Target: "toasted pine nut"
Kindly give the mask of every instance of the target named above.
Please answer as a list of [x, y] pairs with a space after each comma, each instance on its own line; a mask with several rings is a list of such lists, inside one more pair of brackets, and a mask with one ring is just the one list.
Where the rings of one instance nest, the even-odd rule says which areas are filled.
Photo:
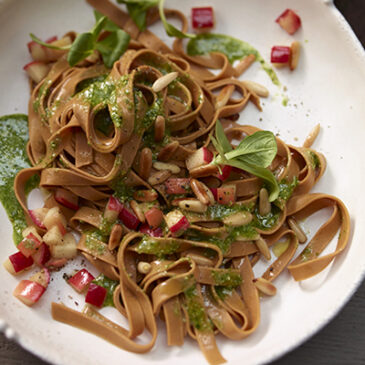
[[145, 217], [143, 212], [141, 208], [138, 203], [134, 200], [133, 199], [130, 203], [130, 205], [132, 209], [136, 215], [139, 220], [143, 223], [145, 222]]
[[159, 171], [151, 175], [148, 179], [148, 183], [153, 186], [154, 185], [160, 184], [167, 180], [171, 175], [171, 172], [167, 170], [162, 170], [164, 171]]
[[297, 236], [299, 243], [304, 243], [307, 241], [307, 237], [302, 229], [299, 225], [294, 218], [289, 218], [287, 221], [289, 226], [295, 234]]
[[163, 140], [165, 133], [165, 119], [163, 116], [159, 115], [156, 119], [155, 121], [154, 128], [154, 139], [156, 142], [160, 142]]
[[243, 72], [247, 70], [248, 68], [256, 59], [255, 55], [251, 54], [242, 59], [237, 65], [235, 68], [235, 77], [238, 77], [243, 74]]
[[298, 41], [294, 41], [291, 45], [291, 57], [289, 63], [290, 68], [291, 70], [295, 70], [298, 64], [300, 53], [300, 44]]
[[143, 148], [140, 155], [139, 166], [139, 175], [140, 175], [142, 179], [146, 180], [149, 176], [151, 171], [152, 163], [152, 152], [150, 148], [144, 147], [146, 148]]
[[173, 141], [161, 149], [159, 153], [158, 154], [157, 159], [160, 161], [168, 161], [172, 156], [175, 152], [179, 146], [179, 142], [175, 141]]
[[150, 202], [156, 200], [158, 197], [158, 193], [154, 190], [138, 190], [133, 193], [133, 196], [135, 200], [143, 202]]
[[313, 144], [317, 137], [320, 131], [320, 124], [318, 123], [310, 132], [306, 138], [303, 144], [303, 147], [308, 148], [310, 148]]
[[234, 226], [242, 226], [248, 224], [252, 221], [252, 214], [249, 212], [241, 211], [243, 212], [238, 212], [230, 215], [223, 218], [223, 222], [225, 225]]
[[253, 280], [254, 284], [258, 290], [264, 294], [271, 296], [277, 295], [276, 294], [277, 290], [275, 286], [269, 281], [263, 278], [258, 278]]
[[122, 236], [123, 230], [122, 226], [119, 224], [115, 224], [112, 229], [110, 235], [108, 243], [108, 248], [109, 250], [113, 250], [117, 247], [119, 246]]
[[260, 236], [255, 242], [256, 245], [259, 250], [267, 260], [270, 260], [271, 258], [271, 253], [265, 240]]
[[191, 179], [190, 184], [191, 187], [194, 193], [201, 203], [206, 204], [204, 205], [214, 204], [214, 197], [209, 188], [207, 187], [201, 182], [195, 179]]
[[196, 178], [209, 176], [213, 175], [218, 172], [218, 168], [216, 165], [212, 164], [206, 164], [208, 165], [203, 165], [195, 168], [190, 171], [190, 175], [192, 178]]
[[216, 99], [215, 107], [218, 109], [226, 105], [227, 104], [235, 89], [235, 86], [233, 85], [227, 85], [221, 90]]
[[147, 262], [140, 261], [137, 266], [137, 270], [142, 274], [148, 274], [151, 270], [151, 264]]
[[162, 90], [166, 87], [173, 81], [177, 78], [178, 74], [178, 72], [171, 72], [157, 79], [154, 83], [152, 87], [152, 89], [154, 92], [158, 92]]
[[259, 194], [259, 214], [263, 216], [269, 214], [271, 211], [271, 203], [270, 203], [267, 189], [263, 188], [261, 188]]
[[242, 82], [246, 88], [250, 91], [252, 91], [257, 95], [261, 97], [267, 97], [269, 96], [269, 92], [267, 88], [264, 86], [260, 84], [253, 81], [247, 80], [242, 81]]
[[184, 199], [186, 200], [181, 200], [179, 203], [179, 207], [182, 209], [199, 213], [203, 213], [207, 210], [207, 206], [201, 203], [199, 200], [195, 199]]
[[180, 167], [175, 164], [162, 162], [161, 162], [158, 161], [153, 163], [153, 167], [157, 170], [167, 170], [174, 174], [178, 174], [181, 170]]

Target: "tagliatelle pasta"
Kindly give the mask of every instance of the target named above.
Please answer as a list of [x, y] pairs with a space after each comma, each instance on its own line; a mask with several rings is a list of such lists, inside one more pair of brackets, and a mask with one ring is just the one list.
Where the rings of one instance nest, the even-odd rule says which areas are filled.
[[[45, 202], [45, 208], [60, 207], [69, 226], [81, 234], [78, 249], [92, 265], [107, 277], [118, 282], [113, 293], [114, 307], [128, 320], [129, 330], [113, 323], [90, 305], [81, 313], [57, 303], [52, 304], [53, 319], [90, 331], [126, 351], [145, 353], [153, 348], [157, 335], [157, 318], [162, 317], [166, 327], [168, 346], [182, 346], [186, 335], [195, 339], [210, 365], [225, 362], [217, 347], [215, 335], [220, 334], [232, 340], [242, 340], [256, 330], [260, 322], [260, 297], [252, 267], [259, 261], [267, 259], [267, 269], [262, 276], [263, 283], [271, 283], [287, 268], [296, 281], [312, 277], [328, 266], [345, 248], [349, 238], [350, 220], [346, 207], [337, 197], [309, 192], [325, 172], [326, 162], [324, 156], [309, 147], [294, 147], [275, 137], [275, 154], [269, 164], [262, 163], [259, 175], [236, 166], [243, 161], [242, 156], [227, 158], [239, 149], [232, 142], [264, 134], [257, 127], [247, 125], [243, 126], [233, 121], [250, 101], [261, 111], [260, 97], [245, 83], [236, 78], [237, 71], [223, 53], [212, 53], [207, 56], [190, 56], [186, 54], [181, 39], [175, 39], [172, 50], [149, 30], [140, 31], [128, 15], [109, 1], [88, 0], [91, 5], [132, 36], [128, 49], [111, 69], [105, 68], [99, 57], [89, 58], [70, 68], [64, 53], [60, 52], [46, 77], [37, 84], [33, 83], [29, 105], [29, 140], [27, 151], [33, 167], [20, 171], [15, 180], [14, 190], [31, 226], [35, 223], [27, 208], [26, 183], [35, 174], [40, 174], [40, 186], [52, 192]], [[288, 223], [288, 218], [300, 221], [325, 208], [333, 212], [293, 261], [298, 248], [298, 237]], [[77, 211], [55, 201], [54, 191], [61, 188], [66, 190], [78, 200]], [[109, 220], [105, 213], [112, 195], [125, 209], [113, 220]], [[155, 81], [175, 71], [178, 76], [159, 91], [154, 91]], [[275, 261], [270, 260], [272, 247], [285, 238], [287, 242], [286, 248]], [[186, 17], [177, 10], [165, 10], [166, 16], [180, 19], [184, 33], [188, 27]], [[339, 231], [338, 242], [333, 253], [321, 255], [324, 250]], [[219, 120], [229, 143], [223, 147], [216, 128]], [[151, 10], [147, 21], [151, 25], [159, 20], [158, 12]], [[146, 331], [150, 334], [149, 343], [141, 344], [136, 338]], [[279, 190], [275, 196], [269, 183], [272, 175]], [[219, 154], [227, 159], [226, 163], [215, 163]], [[140, 263], [147, 263], [145, 272], [138, 269]], [[191, 159], [203, 150], [198, 162]], [[244, 163], [253, 170], [252, 160]], [[38, 232], [44, 234], [44, 228], [37, 226]], [[205, 162], [204, 153], [212, 157]], [[218, 149], [214, 139], [221, 143]]]

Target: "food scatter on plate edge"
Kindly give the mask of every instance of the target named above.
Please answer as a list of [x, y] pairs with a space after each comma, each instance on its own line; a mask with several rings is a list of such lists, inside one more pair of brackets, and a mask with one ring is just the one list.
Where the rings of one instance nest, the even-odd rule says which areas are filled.
[[[192, 9], [192, 23], [197, 35], [189, 33], [187, 18], [177, 10], [165, 9], [163, 0], [137, 2], [125, 0], [129, 14], [107, 1], [88, 0], [95, 10], [95, 25], [90, 31], [79, 34], [69, 32], [59, 39], [55, 36], [43, 42], [33, 34], [28, 48], [33, 60], [23, 68], [30, 78], [31, 94], [28, 115], [5, 116], [0, 119], [1, 179], [0, 199], [14, 227], [14, 238], [18, 251], [7, 258], [3, 266], [13, 275], [23, 274], [28, 269], [38, 267], [38, 271], [17, 285], [13, 295], [29, 307], [37, 303], [46, 291], [53, 271], [62, 269], [71, 290], [85, 295], [85, 308], [79, 312], [58, 303], [52, 303], [53, 319], [90, 331], [130, 352], [146, 352], [153, 348], [157, 335], [156, 316], [164, 316], [168, 346], [182, 345], [187, 334], [196, 340], [208, 362], [217, 364], [225, 361], [216, 346], [215, 333], [219, 332], [232, 340], [242, 340], [258, 327], [260, 320], [260, 295], [274, 296], [277, 290], [272, 282], [287, 268], [297, 282], [321, 272], [346, 246], [350, 230], [349, 215], [343, 203], [335, 196], [309, 192], [325, 172], [326, 158], [311, 147], [320, 129], [316, 126], [301, 147], [289, 146], [268, 131], [238, 124], [239, 113], [251, 102], [261, 111], [260, 99], [268, 97], [269, 92], [264, 86], [240, 76], [257, 60], [276, 86], [281, 86], [274, 70], [250, 44], [229, 36], [207, 32], [215, 27], [212, 7]], [[290, 46], [272, 46], [271, 63], [285, 65], [295, 71], [299, 58], [299, 43], [294, 40]], [[299, 223], [324, 207], [334, 210], [331, 216], [309, 240]], [[292, 36], [299, 28], [302, 22], [294, 11], [287, 9], [275, 21]], [[97, 310], [104, 306], [114, 306], [130, 323], [129, 331], [110, 321]], [[66, 264], [80, 253], [101, 273], [96, 278], [84, 267], [69, 273]], [[175, 37], [172, 50], [146, 28], [161, 19], [168, 36]], [[44, 194], [44, 205], [33, 210], [27, 207], [27, 195], [38, 186]], [[333, 253], [320, 255], [338, 231], [338, 244]], [[261, 277], [255, 277], [253, 267], [259, 261], [267, 263], [267, 269]], [[144, 330], [150, 332], [151, 340], [143, 345], [135, 341]], [[181, 19], [181, 31], [166, 20], [170, 17]], [[189, 37], [186, 53], [181, 41]]]

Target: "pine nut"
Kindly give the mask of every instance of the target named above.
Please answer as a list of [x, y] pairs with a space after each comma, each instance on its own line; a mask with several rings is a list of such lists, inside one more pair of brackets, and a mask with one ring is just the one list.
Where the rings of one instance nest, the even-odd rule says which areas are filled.
[[181, 200], [179, 203], [179, 207], [182, 209], [198, 213], [202, 213], [206, 212], [207, 208], [207, 206], [201, 203], [199, 200], [195, 199], [184, 199], [186, 200]]
[[223, 222], [225, 225], [234, 226], [242, 226], [248, 224], [252, 221], [252, 214], [249, 212], [241, 211], [243, 212], [238, 212], [230, 215], [223, 218]]
[[171, 72], [157, 79], [154, 83], [152, 87], [152, 90], [155, 92], [159, 92], [169, 85], [169, 84], [177, 78], [178, 74], [178, 72]]
[[140, 261], [137, 266], [137, 268], [138, 272], [145, 275], [149, 273], [151, 270], [151, 264], [147, 262]]
[[242, 81], [242, 82], [246, 88], [250, 91], [252, 91], [257, 95], [261, 97], [267, 97], [269, 96], [269, 92], [267, 88], [264, 86], [260, 84], [253, 81], [247, 80]]
[[119, 224], [115, 224], [112, 229], [110, 235], [108, 243], [108, 248], [109, 250], [113, 250], [117, 247], [118, 247], [121, 241], [123, 230], [122, 226]]
[[190, 171], [190, 175], [192, 178], [196, 178], [209, 176], [213, 175], [218, 172], [218, 168], [216, 165], [212, 164], [206, 164], [208, 165], [203, 165], [193, 169]]
[[270, 213], [271, 211], [271, 204], [269, 200], [269, 197], [267, 189], [263, 188], [261, 188], [259, 194], [259, 211], [260, 215], [264, 216]]
[[143, 212], [141, 208], [138, 203], [134, 200], [133, 199], [130, 203], [130, 205], [135, 214], [139, 220], [143, 223], [145, 222], [145, 217]]
[[140, 156], [139, 167], [139, 175], [140, 175], [142, 179], [146, 180], [150, 175], [152, 164], [152, 153], [151, 149], [146, 147], [142, 149]]
[[180, 167], [174, 164], [170, 163], [166, 163], [157, 161], [153, 163], [153, 167], [157, 170], [164, 171], [162, 170], [167, 170], [174, 174], [178, 174], [181, 170]]
[[276, 295], [277, 290], [275, 286], [269, 281], [263, 278], [258, 278], [253, 280], [254, 284], [258, 290], [264, 294], [269, 295], [267, 296], [272, 296]]
[[216, 99], [216, 104], [215, 102], [216, 109], [218, 109], [226, 105], [227, 104], [235, 89], [235, 86], [233, 85], [227, 85], [221, 90]]
[[247, 70], [248, 68], [256, 59], [255, 55], [251, 54], [242, 59], [237, 65], [235, 68], [235, 77], [238, 77], [243, 74], [243, 72]]
[[302, 229], [299, 225], [294, 218], [289, 218], [287, 221], [289, 226], [293, 232], [294, 232], [298, 239], [299, 243], [304, 243], [307, 241], [307, 237]]
[[213, 205], [215, 201], [214, 197], [210, 189], [203, 183], [195, 179], [191, 179], [190, 184], [191, 187], [194, 193], [201, 203], [205, 204], [206, 205], [212, 204]]
[[166, 161], [170, 160], [172, 156], [175, 152], [179, 146], [179, 142], [175, 141], [170, 143], [163, 148], [161, 150], [158, 154], [157, 159], [160, 161]]
[[162, 171], [159, 171], [151, 175], [148, 179], [148, 183], [153, 186], [154, 185], [160, 184], [167, 180], [171, 175], [171, 172], [166, 170]]
[[154, 130], [154, 139], [156, 142], [160, 142], [163, 140], [165, 133], [165, 118], [163, 117], [164, 116], [158, 115], [155, 121]]
[[134, 199], [138, 201], [144, 202], [148, 202], [155, 201], [158, 197], [158, 193], [154, 190], [138, 190], [140, 191], [135, 191], [133, 194]]
[[298, 41], [294, 41], [291, 45], [291, 57], [289, 63], [290, 68], [291, 70], [295, 70], [297, 67], [299, 59], [300, 53], [300, 44]]
[[266, 260], [270, 260], [271, 258], [271, 253], [265, 240], [260, 236], [255, 242], [256, 245], [259, 250], [263, 255], [266, 259]]
[[303, 144], [303, 147], [308, 148], [310, 148], [313, 144], [317, 137], [320, 131], [320, 124], [317, 124], [310, 132], [306, 138]]

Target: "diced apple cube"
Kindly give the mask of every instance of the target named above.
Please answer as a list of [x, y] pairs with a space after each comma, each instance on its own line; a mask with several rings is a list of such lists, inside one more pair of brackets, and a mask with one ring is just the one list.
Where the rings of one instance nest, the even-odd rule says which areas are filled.
[[286, 64], [289, 62], [291, 55], [291, 48], [286, 46], [273, 46], [271, 52], [271, 63], [278, 64]]
[[159, 227], [154, 229], [150, 228], [148, 224], [146, 223], [140, 227], [139, 232], [146, 234], [152, 237], [162, 237], [163, 235], [163, 231], [161, 227]]
[[50, 248], [51, 254], [53, 258], [60, 259], [64, 258], [69, 259], [76, 257], [77, 253], [77, 244], [75, 239], [72, 233], [68, 233], [64, 236], [63, 240], [63, 244], [59, 245], [54, 245], [50, 246]]
[[228, 185], [217, 188], [217, 202], [220, 204], [231, 204], [235, 203], [236, 199], [236, 186], [234, 185]]
[[160, 226], [163, 220], [163, 213], [159, 208], [153, 207], [152, 208], [148, 210], [145, 214], [145, 217], [148, 223], [151, 228], [156, 228]]
[[42, 241], [42, 239], [40, 235], [39, 235], [37, 230], [35, 226], [28, 226], [22, 231], [22, 235], [24, 238], [30, 233], [31, 233], [40, 241]]
[[68, 280], [68, 282], [76, 291], [80, 293], [84, 291], [95, 278], [94, 277], [90, 272], [85, 269], [82, 269], [79, 271]]
[[50, 260], [51, 256], [50, 250], [48, 245], [47, 244], [43, 242], [39, 248], [38, 248], [37, 252], [32, 255], [32, 257], [34, 261], [35, 264], [42, 267], [43, 266]]
[[44, 287], [45, 288], [47, 288], [50, 281], [50, 273], [48, 269], [47, 268], [43, 268], [42, 270], [32, 275], [29, 279], [30, 280], [38, 283]]
[[190, 225], [187, 219], [180, 210], [173, 210], [166, 215], [165, 218], [166, 223], [173, 236], [176, 237], [180, 236], [189, 226]]
[[37, 238], [33, 233], [29, 233], [18, 245], [19, 250], [24, 256], [29, 257], [34, 254], [41, 245], [42, 241]]
[[28, 257], [24, 256], [20, 251], [10, 256], [9, 257], [3, 264], [4, 268], [10, 273], [13, 275], [17, 275], [24, 271], [32, 266], [34, 261], [32, 257]]
[[61, 245], [64, 243], [64, 237], [61, 232], [58, 226], [52, 226], [46, 233], [43, 237], [44, 242], [48, 245], [50, 246]]
[[93, 283], [90, 283], [85, 299], [85, 302], [93, 305], [99, 308], [101, 308], [104, 302], [107, 295], [107, 291], [105, 288]]
[[193, 29], [198, 30], [202, 30], [207, 31], [213, 28], [214, 26], [214, 15], [213, 8], [211, 7], [195, 7], [197, 8], [192, 8], [191, 14], [192, 24]]
[[37, 302], [41, 297], [45, 291], [47, 289], [40, 284], [36, 282], [29, 280], [21, 280], [15, 289], [13, 293], [14, 296], [28, 306], [31, 306]]
[[186, 178], [170, 178], [164, 183], [165, 185], [167, 195], [168, 194], [185, 194], [189, 192], [191, 188], [190, 187], [190, 179]]
[[46, 215], [43, 222], [46, 228], [49, 230], [56, 225], [59, 229], [61, 234], [63, 235], [66, 233], [66, 229], [67, 223], [66, 219], [58, 207], [54, 207], [50, 209], [49, 210]]
[[44, 219], [49, 210], [48, 208], [36, 208], [38, 209], [30, 210], [28, 211], [31, 218], [36, 226], [43, 229], [46, 229], [46, 227], [44, 224]]
[[47, 52], [46, 47], [43, 46], [34, 41], [32, 41], [27, 44], [29, 52], [30, 52], [31, 56], [34, 61], [42, 61], [44, 62], [48, 60]]
[[285, 30], [291, 35], [295, 33], [301, 25], [301, 20], [299, 16], [292, 10], [290, 9], [286, 9], [276, 20], [277, 23]]
[[112, 196], [109, 199], [104, 211], [104, 217], [107, 221], [111, 222], [115, 222], [117, 219], [124, 206], [123, 205], [118, 199]]
[[51, 258], [46, 264], [47, 268], [48, 268], [51, 270], [56, 270], [62, 267], [67, 263], [67, 259], [65, 258]]
[[213, 159], [213, 153], [205, 147], [201, 147], [201, 148], [197, 150], [192, 154], [185, 160], [186, 166], [189, 171], [193, 169], [210, 163]]
[[226, 180], [229, 177], [232, 170], [232, 167], [229, 165], [223, 165], [225, 166], [221, 166], [221, 173], [218, 173], [216, 176], [222, 181]]
[[25, 65], [23, 68], [27, 73], [28, 75], [34, 82], [38, 83], [45, 78], [45, 77], [48, 73], [50, 68], [50, 65], [43, 63], [45, 62], [39, 61], [34, 61]]
[[139, 220], [131, 211], [124, 207], [123, 207], [119, 215], [119, 217], [123, 224], [128, 228], [132, 230], [137, 230], [138, 227], [141, 222]]

